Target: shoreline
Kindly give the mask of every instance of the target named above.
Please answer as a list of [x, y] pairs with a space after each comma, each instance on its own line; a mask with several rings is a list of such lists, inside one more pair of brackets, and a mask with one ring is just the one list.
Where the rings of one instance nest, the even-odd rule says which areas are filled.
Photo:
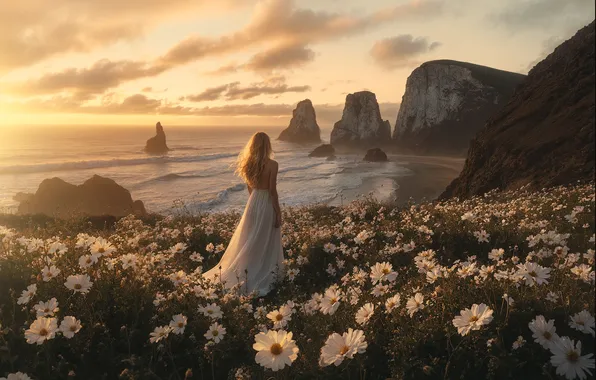
[[390, 202], [402, 207], [412, 201], [416, 203], [435, 200], [460, 173], [465, 163], [465, 158], [453, 157], [405, 155], [391, 154], [387, 156], [389, 160], [397, 163], [410, 171], [405, 175], [389, 177], [374, 177], [354, 189], [344, 191], [326, 204], [333, 206], [345, 205], [351, 201], [370, 194], [380, 202]]

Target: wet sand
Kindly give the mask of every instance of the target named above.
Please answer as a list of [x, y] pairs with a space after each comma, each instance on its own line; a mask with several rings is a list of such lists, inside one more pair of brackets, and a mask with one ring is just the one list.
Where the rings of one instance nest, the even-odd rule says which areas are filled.
[[362, 196], [370, 195], [379, 201], [404, 205], [410, 202], [418, 203], [424, 201], [435, 200], [460, 173], [466, 158], [401, 155], [388, 155], [389, 160], [397, 162], [402, 166], [408, 169], [409, 173], [403, 176], [396, 176], [392, 178], [372, 178], [364, 183], [358, 188], [346, 191], [329, 203], [331, 205], [340, 205]]

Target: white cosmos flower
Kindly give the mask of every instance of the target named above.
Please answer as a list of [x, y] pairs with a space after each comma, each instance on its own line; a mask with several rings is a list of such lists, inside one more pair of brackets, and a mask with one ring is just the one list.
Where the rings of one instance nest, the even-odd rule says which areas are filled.
[[59, 327], [61, 334], [68, 339], [72, 338], [75, 334], [79, 332], [82, 327], [81, 322], [72, 316], [66, 316], [62, 321]]
[[183, 243], [177, 243], [177, 244], [172, 247], [171, 247], [169, 251], [174, 254], [181, 253], [182, 253], [187, 249], [187, 245]]
[[200, 306], [198, 310], [205, 316], [209, 317], [212, 319], [218, 319], [223, 317], [223, 313], [221, 312], [221, 308], [214, 303], [204, 306]]
[[370, 277], [374, 285], [378, 282], [387, 281], [392, 282], [396, 280], [397, 274], [393, 269], [391, 264], [387, 262], [381, 263], [376, 263], [371, 269]]
[[176, 272], [169, 275], [169, 278], [172, 283], [176, 286], [181, 285], [179, 284], [184, 284], [188, 283], [188, 279], [186, 273], [182, 270]]
[[581, 341], [578, 341], [576, 345], [569, 337], [564, 336], [557, 340], [550, 348], [552, 354], [550, 362], [556, 369], [556, 374], [563, 376], [570, 380], [577, 378], [584, 379], [593, 373], [589, 370], [595, 368], [595, 362], [592, 354], [581, 356]]
[[122, 256], [121, 255], [120, 260], [122, 265], [122, 269], [126, 270], [126, 269], [130, 268], [134, 269], [136, 268], [137, 260], [137, 256], [134, 254], [127, 254]]
[[504, 249], [492, 249], [490, 253], [489, 251], [488, 258], [491, 260], [495, 261], [499, 261], [503, 256], [505, 252], [504, 253]]
[[163, 339], [167, 338], [170, 332], [171, 332], [171, 328], [168, 326], [157, 326], [151, 334], [150, 332], [150, 341], [151, 343], [155, 343], [160, 341]]
[[569, 326], [581, 332], [595, 336], [595, 319], [587, 310], [582, 310], [581, 312], [577, 313], [573, 316], [570, 317], [571, 321], [569, 322]]
[[2, 377], [0, 380], [32, 380], [27, 374], [20, 372], [15, 372], [17, 373], [12, 373], [7, 375], [7, 378]]
[[22, 305], [27, 304], [36, 293], [37, 289], [37, 285], [36, 284], [32, 284], [27, 287], [27, 289], [22, 291], [21, 296], [17, 299], [17, 304]]
[[97, 256], [109, 256], [117, 250], [112, 244], [105, 239], [100, 237], [96, 239], [91, 245], [89, 249], [91, 254]]
[[518, 274], [524, 277], [527, 286], [534, 286], [534, 284], [542, 285], [543, 284], [548, 284], [547, 278], [550, 278], [550, 273], [551, 269], [542, 266], [536, 263], [532, 262], [527, 262], [523, 264], [518, 264]]
[[527, 325], [532, 332], [532, 336], [536, 342], [546, 349], [550, 348], [551, 344], [560, 337], [556, 334], [556, 328], [554, 325], [555, 320], [549, 320], [548, 323], [542, 315], [539, 315]]
[[399, 306], [401, 298], [400, 299], [400, 294], [397, 294], [392, 297], [388, 298], [385, 303], [386, 313], [388, 314], [392, 312], [393, 310]]
[[226, 333], [226, 329], [221, 325], [217, 322], [214, 322], [209, 328], [209, 329], [204, 335], [207, 339], [212, 340], [216, 343], [218, 343], [222, 340]]
[[88, 255], [84, 255], [79, 258], [79, 265], [81, 269], [85, 269], [90, 267], [97, 263], [100, 256], [94, 254], [92, 255], [86, 254]]
[[55, 335], [58, 328], [56, 318], [38, 317], [30, 326], [25, 332], [25, 336], [27, 343], [32, 344], [36, 344], [41, 345], [47, 340], [53, 339]]
[[52, 316], [59, 311], [58, 302], [56, 298], [53, 298], [46, 302], [41, 301], [33, 307], [36, 312], [38, 318], [39, 317]]
[[172, 333], [177, 334], [184, 334], [185, 328], [187, 324], [187, 317], [181, 314], [177, 314], [172, 317], [172, 319], [169, 324]]
[[277, 310], [275, 310], [267, 314], [267, 318], [274, 322], [273, 328], [277, 329], [285, 327], [291, 319], [292, 312], [292, 308], [287, 305], [283, 305]]
[[340, 304], [341, 296], [341, 291], [334, 287], [329, 287], [326, 291], [324, 296], [320, 302], [320, 311], [324, 314], [333, 315], [337, 310]]
[[294, 281], [295, 277], [300, 273], [300, 270], [296, 268], [292, 268], [287, 270], [287, 276], [290, 281]]
[[407, 303], [406, 304], [406, 308], [411, 318], [417, 311], [424, 309], [424, 303], [423, 305], [424, 297], [421, 293], [416, 293], [415, 295], [408, 299]]
[[51, 266], [45, 266], [42, 270], [42, 278], [44, 282], [47, 282], [56, 277], [61, 271], [53, 265]]
[[373, 304], [371, 303], [367, 303], [361, 307], [357, 312], [355, 318], [357, 323], [361, 325], [366, 325], [374, 313], [375, 308]]
[[76, 293], [77, 292], [84, 294], [88, 293], [93, 284], [90, 280], [90, 276], [86, 275], [71, 275], [67, 277], [67, 281], [63, 284], [69, 289], [72, 290]]
[[483, 303], [481, 305], [473, 304], [471, 308], [467, 308], [461, 311], [459, 316], [455, 317], [452, 322], [462, 336], [467, 335], [472, 330], [479, 330], [482, 326], [490, 323], [494, 317], [492, 317], [493, 311], [488, 306]]
[[255, 336], [255, 342], [252, 347], [257, 351], [255, 358], [255, 362], [266, 368], [276, 371], [283, 369], [286, 365], [289, 366], [296, 360], [299, 350], [292, 338], [292, 333], [281, 330], [272, 330], [265, 333], [261, 332]]
[[338, 366], [342, 363], [345, 358], [352, 359], [355, 354], [361, 354], [365, 352], [368, 347], [363, 330], [354, 330], [350, 327], [347, 332], [341, 335], [334, 333], [328, 337], [324, 345], [321, 349], [321, 353], [319, 363], [322, 367], [328, 366], [332, 364]]

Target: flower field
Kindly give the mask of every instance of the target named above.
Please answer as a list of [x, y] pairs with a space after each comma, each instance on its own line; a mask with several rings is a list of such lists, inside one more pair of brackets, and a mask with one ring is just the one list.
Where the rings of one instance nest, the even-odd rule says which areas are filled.
[[0, 375], [10, 379], [467, 379], [579, 379], [594, 378], [595, 327], [594, 314], [595, 187], [590, 184], [531, 192], [495, 192], [466, 201], [454, 200], [395, 208], [365, 198], [344, 207], [315, 206], [284, 209], [283, 240], [286, 262], [279, 272], [279, 284], [264, 299], [247, 295], [241, 285], [225, 292], [221, 283], [205, 283], [200, 274], [218, 263], [240, 217], [237, 213], [208, 214], [196, 216], [154, 217], [143, 220], [126, 217], [114, 223], [65, 222], [12, 216], [3, 216], [0, 231]]

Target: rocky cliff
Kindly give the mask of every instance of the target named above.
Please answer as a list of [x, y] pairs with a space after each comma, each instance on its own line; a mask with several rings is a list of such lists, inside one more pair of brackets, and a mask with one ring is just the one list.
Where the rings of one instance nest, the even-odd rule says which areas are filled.
[[365, 148], [382, 144], [386, 144], [391, 138], [391, 129], [389, 121], [383, 121], [375, 94], [368, 91], [364, 91], [347, 95], [345, 106], [343, 112], [342, 119], [335, 124], [331, 133], [330, 141], [332, 145]]
[[43, 214], [54, 217], [65, 218], [84, 215], [91, 216], [101, 216], [105, 215], [118, 216], [125, 216], [130, 214], [145, 215], [146, 211], [141, 201], [133, 201], [130, 192], [110, 179], [95, 175], [81, 185], [77, 186], [66, 182], [59, 178], [45, 179], [40, 185], [35, 194], [26, 194], [20, 193], [14, 198], [20, 202], [18, 209], [18, 214]]
[[159, 121], [156, 125], [156, 135], [148, 140], [147, 139], [145, 150], [147, 153], [154, 154], [161, 154], [166, 153], [169, 149], [166, 143], [166, 136], [163, 127]]
[[392, 137], [402, 152], [415, 153], [437, 153], [466, 155], [470, 141], [485, 124], [488, 118], [506, 104], [515, 89], [526, 77], [521, 74], [513, 73], [468, 63], [446, 60], [440, 60], [425, 63], [413, 71], [408, 79]]
[[315, 110], [312, 103], [308, 98], [298, 103], [297, 107], [293, 111], [293, 116], [288, 127], [279, 135], [278, 139], [284, 141], [299, 143], [317, 143], [321, 141], [320, 136], [320, 129], [317, 123]]
[[463, 170], [459, 177], [451, 183], [441, 197], [445, 198], [453, 196], [466, 197], [484, 193], [492, 189], [514, 189], [524, 185], [537, 189], [580, 181], [594, 181], [595, 159], [595, 30], [594, 22], [561, 45], [551, 54], [532, 69], [523, 84], [518, 88], [508, 104], [496, 115], [490, 119], [486, 126], [473, 141]]

